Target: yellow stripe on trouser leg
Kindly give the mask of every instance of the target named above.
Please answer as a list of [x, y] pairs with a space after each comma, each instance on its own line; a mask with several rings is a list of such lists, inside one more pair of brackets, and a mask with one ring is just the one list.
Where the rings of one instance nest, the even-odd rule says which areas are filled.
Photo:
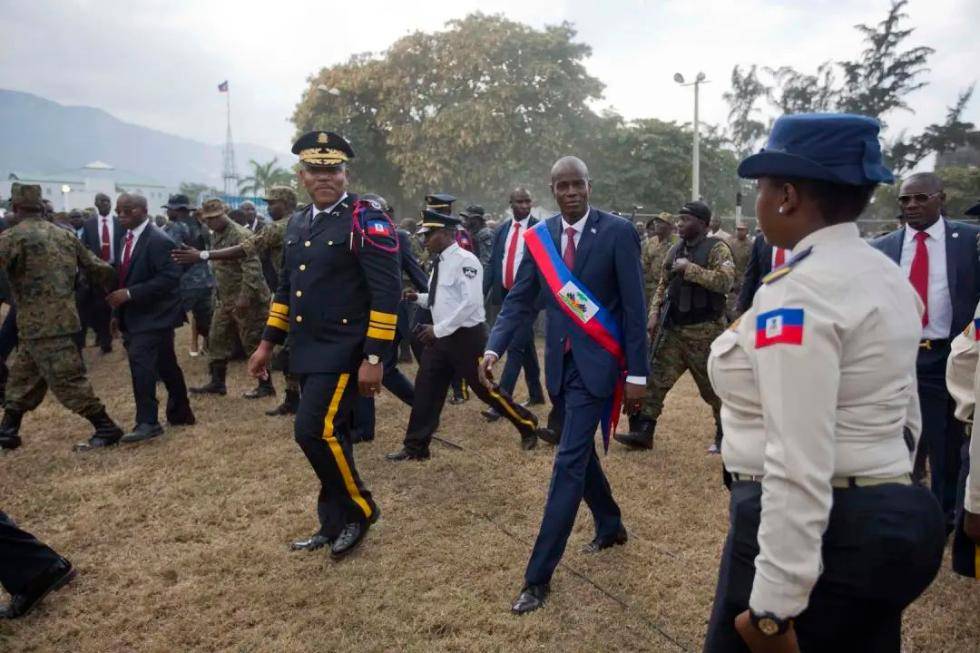
[[372, 513], [371, 507], [360, 493], [349, 466], [341, 445], [334, 435], [334, 420], [337, 414], [342, 397], [348, 383], [350, 374], [345, 373], [340, 375], [333, 395], [330, 402], [324, 421], [323, 438], [327, 443], [343, 478], [347, 490], [351, 498], [362, 510], [366, 518], [370, 518]]
[[530, 428], [536, 428], [537, 424], [529, 420], [522, 418], [501, 395], [492, 389], [489, 389], [489, 394], [499, 401], [502, 407], [514, 420], [527, 426]]

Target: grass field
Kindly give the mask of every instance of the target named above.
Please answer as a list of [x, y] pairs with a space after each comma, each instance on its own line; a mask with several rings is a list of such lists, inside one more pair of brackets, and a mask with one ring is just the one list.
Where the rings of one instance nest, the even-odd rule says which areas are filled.
[[[591, 557], [578, 552], [594, 535], [584, 505], [546, 609], [520, 619], [509, 614], [541, 516], [554, 450], [546, 444], [524, 453], [508, 423], [485, 424], [477, 399], [445, 411], [440, 435], [464, 447], [460, 451], [435, 442], [431, 461], [389, 464], [382, 455], [399, 447], [409, 410], [387, 394], [380, 398], [378, 439], [356, 447], [357, 465], [384, 513], [359, 552], [336, 564], [324, 553], [292, 553], [287, 542], [315, 531], [316, 478], [292, 438], [291, 420], [263, 416], [272, 401], [250, 402], [239, 397], [251, 385], [240, 362], [230, 367], [228, 398], [193, 399], [199, 425], [171, 430], [157, 441], [79, 456], [70, 452], [71, 443], [89, 436], [90, 426], [48, 398], [39, 410], [24, 419], [24, 447], [0, 457], [0, 506], [29, 530], [70, 558], [80, 571], [78, 578], [26, 619], [0, 624], [0, 651], [114, 652], [119, 651], [701, 651], [727, 520], [727, 494], [720, 483], [719, 459], [703, 453], [713, 430], [710, 414], [686, 376], [670, 396], [653, 453], [628, 453], [614, 445], [602, 460], [630, 533], [630, 543]], [[980, 651], [980, 584], [952, 575], [947, 562], [933, 586], [905, 615], [904, 651]], [[119, 346], [107, 358], [86, 350], [94, 385], [116, 420], [130, 427], [133, 410], [126, 359]], [[186, 357], [184, 333], [179, 334], [182, 366], [191, 386], [205, 379], [206, 362]]]

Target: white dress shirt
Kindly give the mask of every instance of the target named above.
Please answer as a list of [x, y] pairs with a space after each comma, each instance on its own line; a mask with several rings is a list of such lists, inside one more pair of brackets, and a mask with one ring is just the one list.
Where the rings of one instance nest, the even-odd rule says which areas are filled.
[[[813, 250], [784, 276], [760, 287], [749, 310], [712, 343], [707, 372], [722, 403], [722, 457], [729, 472], [762, 477], [762, 509], [750, 606], [756, 613], [769, 612], [784, 618], [800, 615], [821, 572], [821, 546], [832, 505], [832, 479], [852, 476], [889, 478], [912, 472], [912, 460], [902, 432], [907, 427], [917, 442], [921, 427], [916, 382], [916, 361], [921, 333], [920, 302], [904, 275], [888, 258], [863, 241], [854, 222], [821, 228], [801, 241], [795, 251]], [[782, 321], [765, 313], [788, 308], [803, 310], [803, 331], [799, 341], [767, 344], [785, 332]]]
[[311, 205], [312, 216], [311, 217], [311, 225], [315, 223], [317, 218], [323, 213], [330, 214], [336, 207], [347, 199], [348, 195], [345, 191], [343, 194], [336, 202], [324, 209], [317, 209], [315, 205]]
[[[952, 304], [949, 290], [947, 264], [945, 218], [941, 217], [932, 226], [925, 230], [928, 237], [925, 242], [929, 261], [928, 290], [928, 323], [923, 329], [923, 339], [945, 339], [951, 337], [952, 317]], [[906, 226], [900, 262], [901, 269], [908, 279], [917, 245], [915, 238], [918, 231]]]
[[970, 513], [980, 513], [980, 426], [975, 418], [975, 408], [980, 392], [980, 369], [977, 362], [980, 357], [980, 344], [977, 340], [976, 322], [980, 317], [980, 305], [977, 306], [974, 320], [969, 324], [964, 332], [952, 340], [950, 354], [947, 360], [946, 380], [948, 389], [956, 404], [955, 416], [957, 420], [970, 424], [972, 422], [969, 452], [970, 462], [966, 484], [964, 500], [964, 508]]
[[[524, 255], [525, 246], [523, 241], [524, 235], [527, 232], [530, 218], [530, 215], [519, 221], [512, 220], [510, 226], [504, 245], [503, 255], [501, 263], [501, 283], [503, 283], [507, 275], [507, 259], [510, 249], [511, 243], [515, 237], [520, 237], [522, 241], [517, 244], [515, 252], [513, 267], [513, 278], [516, 282], [517, 271]], [[520, 233], [518, 234], [514, 224], [520, 225]]]
[[102, 240], [102, 229], [104, 223], [108, 227], [110, 256], [109, 261], [115, 260], [116, 253], [114, 243], [114, 217], [111, 213], [107, 216], [97, 215], [97, 227], [96, 227], [100, 245], [100, 250], [101, 252]]
[[[128, 230], [133, 234], [133, 238], [131, 248], [130, 255], [131, 257], [134, 252], [139, 239], [150, 223], [149, 217], [134, 229]], [[120, 254], [119, 259], [121, 263], [125, 251], [126, 236], [124, 235], [121, 245], [123, 250]]]
[[[486, 321], [483, 297], [483, 270], [478, 258], [472, 253], [453, 243], [440, 254], [437, 286], [434, 305], [430, 309], [432, 314], [435, 337], [441, 338], [451, 335], [459, 328], [476, 326]], [[425, 308], [428, 303], [428, 293], [419, 293], [416, 303]]]
[[777, 267], [776, 263], [776, 259], [777, 251], [781, 249], [785, 252], [783, 264], [791, 259], [793, 254], [792, 250], [784, 248], [780, 248], [773, 245], [771, 255], [771, 269], [775, 269]]

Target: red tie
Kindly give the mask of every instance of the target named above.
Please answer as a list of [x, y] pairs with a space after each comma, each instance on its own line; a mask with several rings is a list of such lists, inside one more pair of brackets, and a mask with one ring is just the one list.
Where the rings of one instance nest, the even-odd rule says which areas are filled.
[[[564, 230], [567, 237], [567, 241], [563, 253], [563, 261], [569, 270], [573, 270], [575, 261], [575, 239], [576, 231], [573, 227], [569, 227]], [[571, 341], [568, 337], [565, 342], [564, 351], [566, 354], [571, 348]]]
[[777, 268], [781, 266], [785, 263], [786, 250], [782, 248], [775, 248], [774, 263], [774, 268]]
[[108, 262], [111, 258], [111, 247], [110, 240], [111, 240], [108, 228], [108, 221], [107, 217], [103, 217], [101, 221], [102, 222], [101, 237], [101, 256], [102, 260]]
[[928, 236], [926, 232], [920, 231], [915, 234], [916, 248], [911, 264], [909, 279], [913, 287], [917, 292], [926, 308], [925, 309], [922, 316], [922, 327], [928, 326], [928, 290], [929, 268], [929, 260], [927, 247], [925, 242]]
[[504, 288], [508, 290], [511, 289], [514, 283], [514, 267], [521, 226], [516, 220], [513, 224], [513, 234], [508, 248], [506, 261], [505, 265]]
[[125, 280], [131, 260], [133, 237], [132, 231], [127, 231], [123, 256], [119, 274], [119, 281], [120, 287], [124, 287]]

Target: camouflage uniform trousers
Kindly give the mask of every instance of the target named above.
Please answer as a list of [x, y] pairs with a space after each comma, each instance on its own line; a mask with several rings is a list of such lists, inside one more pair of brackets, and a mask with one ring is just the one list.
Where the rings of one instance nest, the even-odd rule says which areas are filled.
[[214, 362], [223, 362], [229, 360], [234, 352], [236, 337], [244, 349], [247, 357], [251, 355], [260, 343], [268, 314], [268, 305], [263, 302], [253, 302], [241, 315], [234, 310], [234, 303], [216, 302], [209, 340], [209, 361]]
[[21, 339], [11, 360], [8, 382], [6, 388], [6, 409], [26, 414], [41, 404], [49, 388], [62, 405], [83, 417], [91, 417], [104, 410], [104, 405], [95, 394], [92, 386], [86, 375], [84, 363], [71, 335], [65, 335], [33, 339]]
[[689, 371], [694, 379], [701, 396], [711, 407], [715, 418], [719, 416], [721, 404], [711, 385], [707, 371], [707, 364], [711, 343], [724, 331], [725, 327], [723, 320], [668, 328], [660, 348], [651, 358], [650, 373], [647, 384], [647, 394], [642, 410], [642, 415], [648, 419], [657, 420], [661, 414], [666, 396], [685, 371]]

